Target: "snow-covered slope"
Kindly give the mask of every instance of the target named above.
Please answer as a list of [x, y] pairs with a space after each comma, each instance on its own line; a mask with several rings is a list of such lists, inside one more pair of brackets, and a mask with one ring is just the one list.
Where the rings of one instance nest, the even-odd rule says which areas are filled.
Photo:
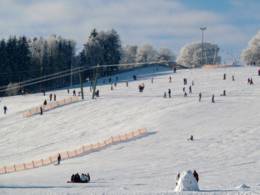
[[[94, 143], [104, 138], [144, 127], [150, 132], [147, 136], [136, 140], [111, 146], [104, 150], [81, 157], [62, 162], [61, 166], [52, 166], [0, 176], [0, 194], [28, 194], [32, 193], [43, 194], [51, 193], [62, 194], [84, 194], [95, 193], [100, 194], [104, 192], [109, 194], [136, 193], [174, 193], [176, 173], [195, 168], [200, 176], [199, 184], [201, 192], [216, 194], [245, 192], [255, 193], [260, 191], [260, 119], [260, 78], [256, 74], [256, 68], [241, 68], [181, 70], [174, 74], [170, 71], [153, 72], [148, 70], [149, 74], [140, 80], [129, 82], [128, 88], [124, 82], [118, 84], [114, 91], [110, 91], [110, 85], [99, 86], [101, 97], [95, 100], [90, 100], [90, 92], [87, 87], [84, 92], [87, 96], [85, 101], [66, 106], [30, 118], [23, 118], [20, 111], [42, 103], [45, 97], [40, 94], [2, 98], [0, 106], [7, 105], [9, 109], [7, 116], [0, 114], [0, 166], [16, 163], [25, 162], [79, 146], [83, 144]], [[88, 184], [75, 185], [66, 183], [74, 172], [90, 172], [92, 181]], [[188, 87], [194, 80], [193, 93], [183, 98], [183, 77], [188, 79]], [[58, 99], [68, 97], [67, 91], [56, 91]], [[144, 93], [139, 93], [137, 88], [139, 83], [145, 83]], [[172, 98], [163, 98], [163, 93], [172, 90]], [[133, 73], [119, 75], [119, 79], [131, 78]], [[247, 77], [253, 77], [254, 85], [247, 85]], [[236, 188], [244, 183], [251, 188], [244, 189]], [[202, 92], [202, 101], [198, 102], [198, 92]], [[215, 104], [211, 103], [211, 94], [215, 94]], [[194, 135], [194, 141], [187, 141], [190, 135]], [[222, 80], [223, 73], [227, 73], [227, 80]], [[220, 96], [224, 89], [227, 93], [226, 97]], [[171, 74], [172, 84], [167, 80]], [[154, 77], [154, 84], [151, 83], [151, 77]], [[235, 82], [230, 78], [235, 75]]]

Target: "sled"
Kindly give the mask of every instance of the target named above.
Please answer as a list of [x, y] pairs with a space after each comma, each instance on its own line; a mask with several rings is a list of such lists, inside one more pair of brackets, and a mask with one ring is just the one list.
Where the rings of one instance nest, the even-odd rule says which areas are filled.
[[91, 181], [86, 181], [82, 182], [84, 181], [78, 182], [67, 181], [67, 183], [89, 183]]

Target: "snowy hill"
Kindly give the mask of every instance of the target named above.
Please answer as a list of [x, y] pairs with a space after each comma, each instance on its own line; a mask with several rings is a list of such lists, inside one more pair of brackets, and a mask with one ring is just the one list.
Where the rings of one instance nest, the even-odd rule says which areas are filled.
[[[150, 132], [147, 136], [131, 141], [114, 145], [100, 151], [84, 156], [61, 162], [61, 166], [50, 166], [0, 176], [0, 194], [103, 194], [174, 194], [176, 176], [178, 172], [196, 169], [200, 176], [199, 185], [201, 191], [194, 193], [214, 194], [260, 193], [260, 138], [260, 78], [257, 74], [257, 69], [253, 67], [240, 67], [236, 68], [180, 70], [175, 74], [162, 68], [157, 71], [153, 69], [142, 69], [137, 81], [131, 81], [127, 88], [125, 82], [118, 83], [114, 90], [110, 91], [110, 84], [104, 84], [98, 87], [101, 97], [91, 101], [89, 88], [85, 87], [85, 93], [87, 97], [84, 101], [55, 109], [46, 113], [28, 118], [23, 118], [22, 111], [41, 104], [46, 97], [41, 94], [1, 98], [0, 107], [7, 105], [8, 111], [7, 115], [0, 114], [0, 166], [26, 162], [77, 147], [83, 144], [95, 143], [102, 139], [141, 128], [145, 128]], [[90, 172], [91, 184], [66, 184], [72, 173]], [[188, 79], [187, 91], [193, 80], [192, 93], [183, 98], [183, 77]], [[119, 80], [132, 79], [132, 75], [138, 72], [118, 74]], [[61, 90], [55, 92], [60, 99], [70, 96], [66, 91]], [[143, 82], [145, 85], [144, 93], [140, 93], [137, 86]], [[172, 90], [172, 98], [163, 98], [163, 93]], [[254, 85], [247, 84], [248, 77], [253, 78]], [[198, 101], [198, 92], [202, 92], [202, 102]], [[211, 103], [211, 94], [215, 94], [215, 104]], [[187, 141], [190, 135], [194, 135], [194, 141]], [[226, 89], [227, 97], [219, 96]], [[251, 188], [236, 188], [244, 184]], [[227, 81], [222, 79], [225, 72], [227, 76]], [[235, 82], [230, 78], [235, 75]], [[173, 78], [169, 83], [169, 76]], [[150, 83], [153, 76], [154, 82]]]

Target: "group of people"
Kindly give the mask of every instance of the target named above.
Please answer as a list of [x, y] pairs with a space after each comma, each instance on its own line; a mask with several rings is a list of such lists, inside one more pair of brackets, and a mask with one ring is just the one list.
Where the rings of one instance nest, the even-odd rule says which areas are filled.
[[53, 93], [49, 94], [49, 101], [52, 101], [52, 98], [55, 102], [56, 100], [56, 94], [54, 93], [55, 94], [51, 94]]
[[85, 174], [86, 173], [82, 173], [81, 175], [78, 173], [74, 174], [72, 174], [70, 182], [75, 183], [86, 183], [90, 182], [90, 177], [89, 173]]

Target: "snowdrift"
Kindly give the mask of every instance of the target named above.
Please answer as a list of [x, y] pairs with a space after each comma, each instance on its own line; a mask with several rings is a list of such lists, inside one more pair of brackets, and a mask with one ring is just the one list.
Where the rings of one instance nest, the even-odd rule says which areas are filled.
[[178, 179], [176, 187], [174, 191], [176, 192], [189, 191], [199, 191], [199, 187], [197, 182], [191, 170], [187, 170], [189, 171], [185, 171], [180, 174], [180, 178]]

